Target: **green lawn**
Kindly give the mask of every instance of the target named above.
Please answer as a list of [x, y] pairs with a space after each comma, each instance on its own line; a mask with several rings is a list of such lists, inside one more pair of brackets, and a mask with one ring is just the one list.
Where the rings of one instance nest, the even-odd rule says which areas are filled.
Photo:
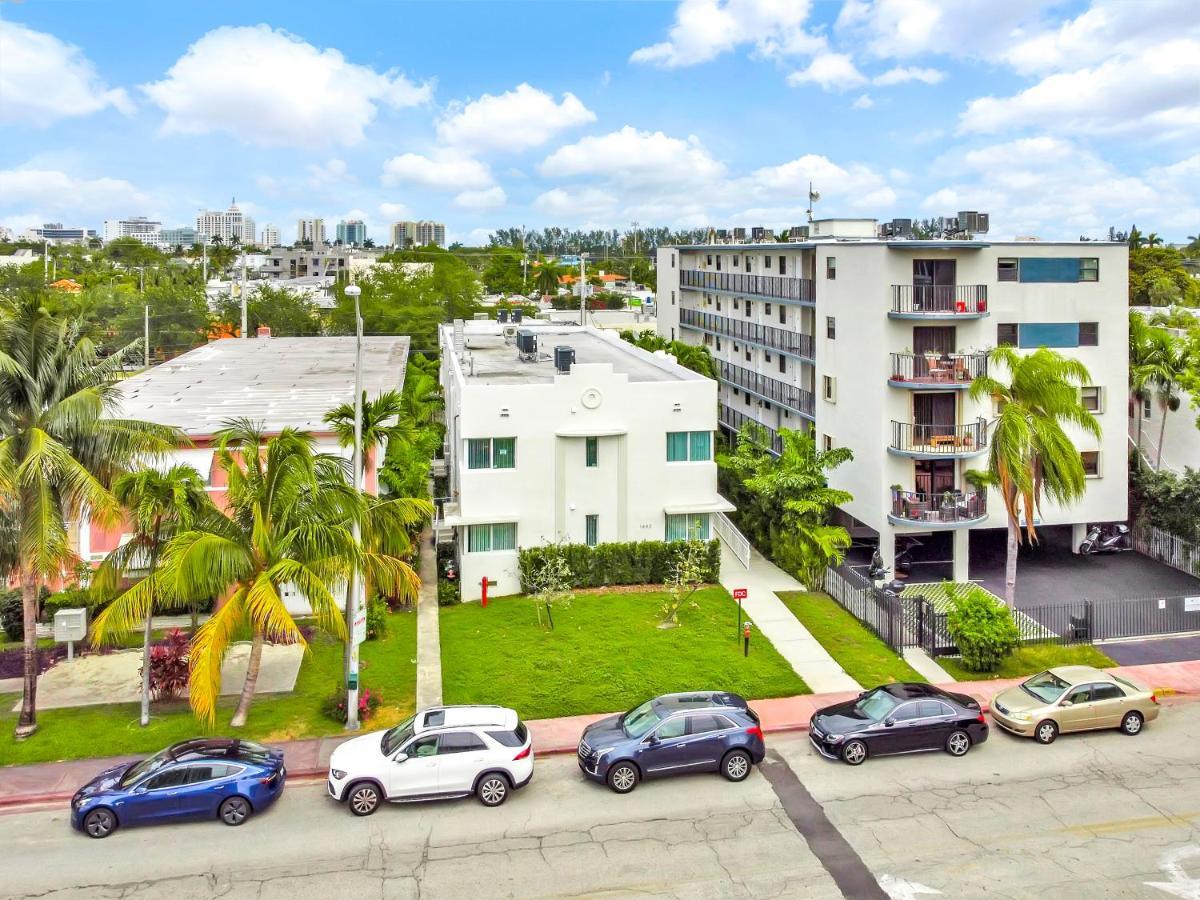
[[787, 607], [848, 674], [866, 688], [872, 688], [880, 684], [899, 681], [911, 681], [922, 682], [926, 680], [910, 666], [886, 644], [829, 596], [822, 592], [795, 591], [777, 594]]
[[[0, 764], [21, 764], [75, 758], [152, 752], [178, 740], [203, 734], [229, 734], [228, 722], [237, 698], [222, 699], [215, 729], [207, 730], [195, 720], [184, 702], [154, 706], [151, 724], [144, 729], [138, 725], [139, 706], [135, 703], [47, 710], [38, 713], [39, 729], [31, 739], [17, 743], [12, 736], [17, 716], [11, 710], [20, 697], [16, 694], [0, 695]], [[340, 725], [321, 714], [322, 703], [342, 680], [342, 644], [320, 633], [314, 635], [293, 692], [285, 696], [262, 696], [255, 699], [246, 728], [239, 734], [258, 740], [275, 741], [321, 736], [340, 733]], [[416, 614], [399, 612], [389, 616], [389, 638], [362, 644], [360, 674], [363, 686], [380, 694], [383, 704], [368, 727], [384, 727], [400, 720], [413, 712], [415, 692]]]
[[963, 668], [958, 657], [939, 657], [935, 660], [958, 681], [972, 681], [1019, 677], [1035, 674], [1051, 667], [1071, 665], [1087, 665], [1104, 669], [1118, 664], [1092, 645], [1077, 645], [1065, 646], [1053, 643], [1026, 644], [1004, 660], [998, 671], [991, 673], [976, 673]]
[[751, 698], [789, 696], [809, 692], [805, 684], [763, 636], [755, 630], [749, 658], [744, 658], [736, 630], [736, 606], [724, 588], [712, 587], [696, 593], [697, 608], [684, 608], [678, 629], [657, 629], [665, 595], [657, 593], [611, 593], [576, 597], [569, 606], [554, 609], [554, 631], [539, 626], [533, 602], [521, 596], [496, 600], [485, 609], [475, 602], [440, 609], [441, 649], [444, 700], [448, 703], [497, 703], [515, 708], [523, 718], [531, 719], [623, 710], [658, 694], [691, 689], [723, 689]]

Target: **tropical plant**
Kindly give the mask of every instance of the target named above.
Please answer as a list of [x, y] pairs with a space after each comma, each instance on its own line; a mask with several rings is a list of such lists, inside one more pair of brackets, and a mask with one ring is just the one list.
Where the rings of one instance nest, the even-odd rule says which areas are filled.
[[1016, 649], [1020, 642], [1020, 634], [1013, 620], [1012, 609], [997, 602], [990, 594], [973, 586], [951, 585], [948, 589], [950, 608], [947, 618], [947, 630], [960, 651], [963, 667], [969, 671], [982, 672], [994, 671], [1004, 659]]
[[708, 547], [705, 541], [697, 539], [685, 541], [677, 556], [669, 576], [665, 582], [668, 595], [663, 607], [663, 618], [658, 628], [673, 628], [679, 625], [678, 617], [681, 609], [706, 582]]
[[170, 540], [161, 570], [165, 588], [184, 600], [223, 596], [224, 600], [194, 636], [191, 656], [190, 703], [197, 716], [210, 724], [215, 720], [222, 662], [238, 627], [249, 628], [252, 638], [246, 676], [231, 726], [244, 726], [259, 677], [264, 641], [307, 643], [283, 600], [283, 586], [293, 586], [306, 597], [318, 627], [343, 640], [347, 626], [330, 586], [344, 582], [353, 569], [366, 569], [378, 583], [393, 586], [405, 576], [399, 560], [363, 549], [353, 540], [352, 523], [365, 517], [366, 501], [353, 487], [341, 457], [315, 452], [312, 435], [289, 428], [268, 439], [256, 423], [235, 419], [219, 432], [214, 461], [227, 478], [227, 516], [206, 516]]
[[1138, 312], [1129, 311], [1129, 359], [1128, 374], [1130, 395], [1136, 402], [1135, 416], [1137, 420], [1135, 465], [1141, 465], [1142, 436], [1144, 416], [1142, 410], [1142, 405], [1150, 393], [1151, 369], [1150, 365], [1154, 349], [1154, 344], [1151, 338], [1152, 329]]
[[1159, 328], [1150, 328], [1150, 354], [1139, 371], [1153, 387], [1161, 415], [1160, 428], [1155, 465], [1155, 469], [1161, 469], [1165, 429], [1168, 413], [1179, 410], [1181, 401], [1179, 386], [1181, 380], [1185, 379], [1193, 367], [1192, 350], [1189, 342], [1176, 339], [1169, 331]]
[[[92, 643], [99, 646], [114, 635], [133, 631], [141, 624], [143, 628], [143, 647], [141, 725], [148, 725], [151, 694], [151, 651], [154, 611], [175, 606], [176, 598], [167, 592], [158, 576], [160, 560], [169, 538], [180, 531], [189, 529], [197, 517], [204, 514], [219, 515], [206, 493], [203, 479], [191, 465], [177, 464], [163, 471], [148, 468], [121, 475], [113, 484], [113, 494], [121, 505], [132, 531], [132, 538], [109, 553], [98, 569], [92, 583], [93, 595], [99, 602], [111, 601], [95, 620], [92, 627]], [[123, 587], [131, 579], [133, 586]]]
[[536, 264], [537, 270], [534, 282], [536, 290], [545, 297], [557, 297], [562, 275], [566, 274], [564, 268], [556, 262], [550, 261], [540, 256]]
[[622, 330], [620, 335], [624, 340], [650, 352], [662, 350], [672, 355], [681, 366], [713, 379], [717, 378], [717, 365], [706, 346], [689, 344], [681, 341], [669, 341], [653, 331], [646, 330], [636, 335], [632, 330]]
[[[1081, 454], [1064, 429], [1073, 427], [1094, 438], [1102, 436], [1100, 424], [1081, 402], [1079, 388], [1090, 383], [1090, 374], [1083, 364], [1044, 347], [1022, 357], [1012, 347], [1002, 346], [990, 351], [989, 374], [975, 379], [969, 391], [972, 400], [990, 399], [1000, 410], [990, 430], [988, 467], [1004, 503], [1008, 521], [1008, 537], [1005, 584], [1007, 605], [1014, 606], [1018, 550], [1021, 542], [1021, 517], [1024, 513], [1024, 536], [1032, 543], [1037, 541], [1034, 519], [1044, 496], [1063, 506], [1079, 500], [1085, 492], [1085, 475]], [[1010, 372], [1007, 384], [990, 374], [1002, 368]]]
[[[554, 626], [551, 608], [556, 605], [568, 605], [574, 599], [571, 590], [574, 577], [560, 545], [552, 544], [543, 548], [544, 552], [531, 562], [525, 581], [527, 594], [534, 603], [539, 623], [553, 631]], [[546, 615], [545, 621], [541, 620], [543, 608]]]
[[181, 695], [187, 689], [189, 677], [189, 662], [190, 642], [187, 634], [176, 628], [168, 633], [164, 641], [151, 647], [148, 656], [144, 658], [142, 670], [143, 682], [156, 700], [172, 699]]
[[12, 515], [18, 574], [22, 590], [24, 625], [24, 686], [16, 733], [24, 737], [36, 731], [37, 650], [35, 625], [40, 587], [48, 580], [72, 569], [78, 558], [71, 547], [66, 522], [77, 522], [85, 509], [92, 520], [104, 525], [119, 522], [120, 505], [110, 488], [116, 477], [136, 463], [163, 453], [183, 441], [177, 429], [119, 417], [120, 353], [104, 358], [75, 321], [59, 319], [52, 314], [53, 298], [32, 292], [18, 299], [14, 308], [0, 319], [0, 511]]

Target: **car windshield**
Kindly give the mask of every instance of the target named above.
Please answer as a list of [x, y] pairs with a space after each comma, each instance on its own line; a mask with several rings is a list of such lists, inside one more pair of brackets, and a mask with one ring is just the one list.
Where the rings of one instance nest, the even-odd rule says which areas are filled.
[[415, 716], [413, 716], [386, 732], [382, 741], [381, 748], [384, 755], [389, 755], [401, 746], [413, 736]]
[[626, 714], [622, 723], [625, 733], [631, 738], [640, 738], [648, 732], [660, 722], [661, 718], [653, 706], [654, 701], [647, 701]]
[[896, 706], [899, 702], [884, 690], [874, 690], [858, 700], [855, 705], [856, 710], [865, 715], [873, 721], [882, 721]]
[[171, 760], [169, 749], [164, 750], [133, 765], [125, 771], [119, 782], [121, 787], [128, 787], [143, 777], [156, 771]]
[[1034, 676], [1023, 683], [1021, 687], [1034, 698], [1047, 703], [1053, 703], [1062, 695], [1069, 686], [1067, 682], [1047, 671]]

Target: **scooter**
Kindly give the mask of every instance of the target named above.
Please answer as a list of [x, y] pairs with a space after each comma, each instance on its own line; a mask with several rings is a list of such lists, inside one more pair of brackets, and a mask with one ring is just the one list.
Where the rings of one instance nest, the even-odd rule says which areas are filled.
[[1100, 553], [1124, 552], [1132, 549], [1129, 534], [1129, 530], [1126, 525], [1118, 523], [1104, 528], [1095, 524], [1091, 527], [1085, 539], [1079, 546], [1079, 554], [1084, 555]]
[[868, 578], [876, 588], [882, 588], [887, 580], [891, 570], [885, 566], [882, 556], [877, 548], [873, 554], [868, 571]]
[[895, 569], [895, 573], [897, 577], [908, 577], [911, 573], [912, 561], [912, 550], [923, 545], [917, 538], [907, 538], [904, 545], [896, 554], [894, 563]]

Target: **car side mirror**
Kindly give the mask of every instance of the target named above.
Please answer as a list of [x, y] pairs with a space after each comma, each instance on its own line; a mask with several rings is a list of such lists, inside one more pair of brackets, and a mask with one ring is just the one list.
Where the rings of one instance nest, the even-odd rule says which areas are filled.
[[147, 789], [145, 784], [140, 784], [133, 788], [132, 793], [136, 794], [140, 794], [145, 793]]
[[394, 758], [394, 762], [401, 763], [408, 759], [408, 755], [404, 752], [399, 752]]
[[650, 734], [646, 739], [645, 743], [652, 746], [659, 744], [659, 737], [655, 734]]
[[1060, 702], [1060, 707], [1069, 707], [1073, 706], [1073, 701], [1068, 699]]
[[884, 725], [887, 727], [892, 727], [895, 723], [895, 718], [889, 718], [884, 721]]

